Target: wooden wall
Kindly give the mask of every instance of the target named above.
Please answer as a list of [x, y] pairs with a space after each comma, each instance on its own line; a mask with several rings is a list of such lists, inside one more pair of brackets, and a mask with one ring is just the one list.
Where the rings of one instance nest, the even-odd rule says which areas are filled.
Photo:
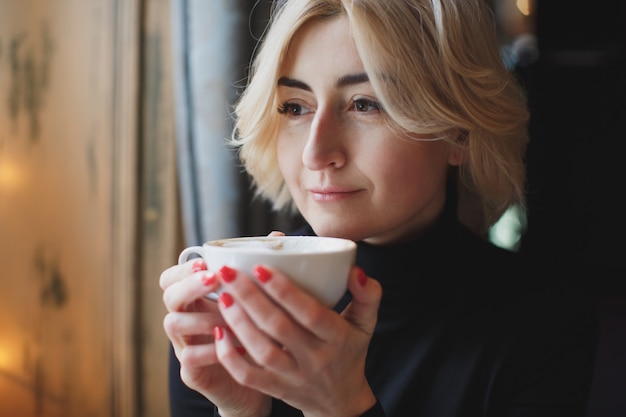
[[159, 272], [174, 261], [178, 248], [173, 127], [169, 71], [168, 0], [0, 0], [0, 417], [42, 417], [167, 416], [166, 362], [167, 342], [161, 324], [164, 313], [158, 281]]

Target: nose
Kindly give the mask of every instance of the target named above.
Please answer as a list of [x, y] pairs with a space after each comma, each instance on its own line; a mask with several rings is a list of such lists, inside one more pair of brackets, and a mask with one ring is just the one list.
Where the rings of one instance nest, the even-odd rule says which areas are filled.
[[347, 159], [346, 150], [344, 146], [344, 138], [346, 133], [341, 120], [328, 109], [318, 109], [311, 124], [308, 138], [302, 154], [302, 159], [304, 166], [311, 170], [315, 171], [330, 168], [339, 168], [345, 165]]

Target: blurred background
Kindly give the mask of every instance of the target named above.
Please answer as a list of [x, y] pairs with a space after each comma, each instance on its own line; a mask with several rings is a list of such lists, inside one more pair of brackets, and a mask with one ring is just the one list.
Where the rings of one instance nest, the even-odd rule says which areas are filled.
[[[0, 291], [0, 417], [169, 417], [167, 398], [167, 341], [161, 325], [164, 314], [158, 280], [161, 271], [175, 262], [180, 248], [212, 238], [266, 233], [275, 229], [289, 230], [301, 220], [270, 211], [267, 205], [251, 198], [249, 181], [223, 144], [231, 129], [230, 108], [245, 82], [249, 58], [267, 20], [270, 0], [0, 0]], [[626, 220], [623, 211], [626, 99], [626, 2], [619, 0], [492, 0], [506, 65], [520, 77], [527, 91], [532, 114], [530, 129], [528, 214], [511, 210], [489, 234], [495, 244], [557, 264], [599, 300], [608, 327], [601, 327], [606, 343], [600, 350], [602, 371], [614, 379], [596, 386], [589, 416], [615, 416], [623, 402], [600, 397], [626, 392], [625, 363], [624, 262]]]

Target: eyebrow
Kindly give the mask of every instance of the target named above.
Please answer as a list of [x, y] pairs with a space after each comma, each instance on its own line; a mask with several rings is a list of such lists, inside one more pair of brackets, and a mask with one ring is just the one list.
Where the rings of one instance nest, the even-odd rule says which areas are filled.
[[350, 74], [340, 77], [336, 84], [337, 89], [338, 88], [369, 82], [369, 76], [365, 73], [359, 73], [357, 74]]
[[[335, 85], [338, 88], [364, 83], [369, 81], [369, 76], [365, 73], [360, 73], [356, 74], [350, 74], [340, 77], [337, 81]], [[283, 86], [300, 89], [311, 92], [312, 88], [307, 84], [301, 81], [287, 77], [280, 77], [277, 83], [278, 86]]]
[[287, 77], [280, 77], [277, 83], [278, 86], [284, 86], [292, 88], [296, 88], [311, 92], [312, 90], [310, 86], [303, 82], [298, 80]]

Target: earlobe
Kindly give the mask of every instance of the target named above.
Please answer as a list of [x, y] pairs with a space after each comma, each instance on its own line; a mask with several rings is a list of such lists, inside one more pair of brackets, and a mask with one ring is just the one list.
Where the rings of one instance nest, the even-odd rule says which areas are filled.
[[451, 145], [450, 152], [449, 151], [448, 161], [449, 165], [454, 166], [459, 166], [465, 164], [469, 158], [469, 151], [467, 147], [458, 145]]
[[459, 166], [464, 164], [468, 161], [469, 157], [469, 136], [467, 132], [460, 132], [454, 144], [450, 144], [448, 159], [449, 165], [454, 166]]

